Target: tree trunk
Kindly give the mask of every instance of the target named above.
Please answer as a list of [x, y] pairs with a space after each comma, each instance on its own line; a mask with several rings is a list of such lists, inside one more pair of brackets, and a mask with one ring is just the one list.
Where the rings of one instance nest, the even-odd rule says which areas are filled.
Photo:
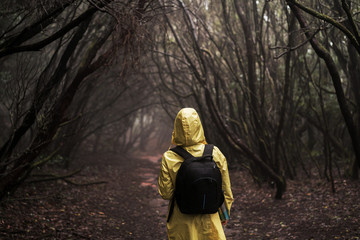
[[[100, 39], [89, 49], [88, 54], [86, 54], [81, 65], [81, 67], [72, 82], [55, 103], [46, 119], [42, 130], [38, 132], [38, 133], [28, 150], [15, 160], [14, 166], [0, 180], [0, 200], [10, 192], [14, 191], [24, 179], [27, 174], [32, 171], [32, 166], [34, 161], [44, 148], [45, 148], [50, 144], [64, 118], [66, 111], [70, 105], [82, 81], [89, 75], [106, 63], [105, 56], [108, 56], [111, 51], [109, 50], [101, 56], [92, 64], [90, 64], [96, 55], [99, 49], [108, 37], [111, 31], [109, 31], [109, 34]], [[84, 22], [81, 26], [74, 38], [81, 38], [85, 32], [91, 20], [89, 18], [88, 21]]]
[[330, 54], [312, 35], [308, 27], [305, 19], [302, 15], [299, 8], [292, 3], [292, 1], [287, 1], [288, 4], [292, 11], [295, 15], [299, 23], [305, 34], [309, 40], [311, 45], [319, 57], [324, 60], [331, 77], [336, 94], [338, 103], [352, 141], [352, 146], [355, 154], [355, 158], [358, 165], [353, 171], [352, 176], [354, 179], [358, 179], [358, 167], [360, 167], [360, 140], [358, 134], [358, 130], [355, 124], [348, 106], [341, 82], [341, 79], [335, 63]]
[[246, 155], [248, 157], [257, 165], [258, 165], [265, 171], [266, 175], [270, 177], [276, 184], [277, 189], [275, 197], [277, 199], [281, 199], [283, 194], [286, 189], [286, 181], [284, 177], [279, 175], [266, 163], [256, 154], [247, 147], [239, 137], [235, 135], [228, 125], [224, 120], [216, 106], [212, 100], [210, 91], [207, 89], [205, 89], [205, 97], [211, 114], [220, 131], [224, 131], [226, 135], [226, 139], [230, 139], [233, 144], [234, 148], [242, 154]]

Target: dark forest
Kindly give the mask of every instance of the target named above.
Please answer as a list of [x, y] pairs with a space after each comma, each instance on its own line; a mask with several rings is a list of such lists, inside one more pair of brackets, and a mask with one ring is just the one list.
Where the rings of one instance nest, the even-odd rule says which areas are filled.
[[360, 239], [359, 173], [360, 165], [360, 2], [356, 0], [229, 0], [27, 0], [3, 0], [0, 9], [0, 239], [166, 239], [166, 223], [167, 203], [157, 194], [157, 181], [162, 153], [170, 147], [175, 115], [183, 107], [194, 107], [200, 115], [207, 141], [218, 146], [227, 158], [235, 200], [230, 221], [225, 228], [227, 239]]

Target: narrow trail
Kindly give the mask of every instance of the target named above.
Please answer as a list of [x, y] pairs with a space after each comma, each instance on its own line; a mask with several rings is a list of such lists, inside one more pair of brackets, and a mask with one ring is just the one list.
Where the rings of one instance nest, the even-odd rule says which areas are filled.
[[119, 159], [115, 156], [102, 156], [101, 160], [95, 156], [82, 156], [88, 166], [71, 180], [78, 183], [106, 181], [106, 184], [92, 185], [84, 187], [74, 186], [60, 180], [53, 182], [45, 182], [34, 184], [27, 184], [17, 192], [14, 198], [7, 200], [0, 205], [0, 239], [126, 239], [159, 240], [166, 239], [166, 230], [165, 221], [167, 209], [167, 202], [161, 199], [157, 192], [157, 178], [159, 171], [159, 165], [158, 160], [161, 156], [148, 157]]
[[[82, 171], [70, 180], [76, 183], [84, 183], [106, 181], [106, 184], [101, 184], [82, 186], [75, 186], [62, 180], [36, 183], [27, 183], [17, 191], [14, 197], [0, 203], [0, 239], [44, 239], [55, 240], [62, 239], [121, 240], [125, 239], [152, 240], [166, 240], [166, 216], [168, 202], [161, 199], [157, 191], [157, 180], [160, 168], [160, 156], [144, 156], [136, 158], [124, 156], [112, 155], [94, 156], [90, 154], [81, 158], [77, 166], [85, 166]], [[265, 187], [259, 188], [244, 171], [233, 169], [229, 172], [235, 199], [231, 213], [230, 223], [224, 228], [228, 240], [251, 239], [354, 239], [359, 239], [360, 233], [360, 201], [359, 181], [336, 180], [335, 185], [337, 190], [335, 194], [331, 193], [329, 184], [316, 177], [302, 181], [288, 181], [288, 188], [283, 200], [277, 201], [273, 199], [273, 189]], [[53, 168], [41, 169], [38, 173], [50, 173], [65, 174], [74, 169], [67, 171]]]
[[115, 194], [114, 198], [121, 199], [116, 210], [109, 208], [112, 204], [107, 205], [108, 210], [105, 210], [110, 218], [121, 220], [121, 225], [118, 232], [113, 232], [113, 235], [108, 235], [106, 239], [147, 239], [151, 240], [156, 239], [166, 239], [166, 231], [165, 220], [167, 209], [167, 201], [162, 200], [157, 191], [157, 181], [159, 170], [159, 163], [158, 161], [161, 156], [143, 156], [137, 159], [134, 159], [125, 166], [121, 163], [121, 173], [114, 175], [115, 179], [113, 180], [114, 186], [110, 185], [107, 194]]

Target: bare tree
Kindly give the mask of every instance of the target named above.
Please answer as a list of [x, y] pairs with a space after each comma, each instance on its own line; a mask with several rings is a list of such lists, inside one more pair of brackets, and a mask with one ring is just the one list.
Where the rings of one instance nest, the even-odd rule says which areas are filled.
[[[224, 1], [176, 1], [175, 11], [170, 14], [164, 13], [164, 22], [168, 25], [161, 30], [154, 40], [158, 43], [152, 57], [159, 77], [153, 80], [163, 93], [159, 97], [171, 115], [181, 106], [192, 106], [197, 108], [205, 122], [206, 131], [211, 140], [217, 140], [230, 156], [230, 161], [237, 161], [247, 168], [258, 183], [269, 181], [277, 185], [277, 198], [281, 198], [286, 186], [286, 177], [294, 178], [298, 175], [297, 168], [301, 167], [306, 176], [312, 176], [311, 168], [316, 167], [320, 175], [327, 177], [332, 183], [333, 175], [332, 167], [342, 165], [350, 155], [347, 146], [347, 137], [341, 134], [348, 125], [348, 121], [343, 121], [335, 106], [336, 100], [343, 99], [345, 104], [341, 108], [343, 113], [357, 112], [355, 101], [351, 100], [356, 94], [349, 91], [341, 93], [341, 89], [330, 90], [340, 82], [349, 89], [351, 80], [348, 71], [350, 56], [345, 48], [334, 44], [342, 39], [334, 33], [334, 26], [351, 39], [348, 31], [354, 24], [349, 24], [348, 30], [321, 15], [322, 19], [333, 25], [317, 22], [307, 25], [306, 34], [302, 34], [303, 25], [296, 25], [299, 15], [285, 3], [269, 1], [232, 2]], [[332, 42], [321, 47], [329, 53], [331, 59], [334, 52], [345, 61], [333, 61], [333, 67], [341, 66], [346, 79], [335, 79], [335, 84], [327, 81], [328, 73], [323, 71], [328, 66], [320, 61], [318, 57], [324, 57], [317, 51], [311, 51], [307, 46], [315, 41], [320, 33], [324, 36], [324, 41]], [[341, 12], [343, 18], [349, 17], [344, 8]], [[299, 3], [294, 1], [286, 2], [298, 7]], [[356, 71], [352, 71], [352, 76], [357, 76]], [[358, 131], [355, 124], [353, 134]], [[334, 2], [334, 7], [325, 9], [337, 9]], [[320, 9], [325, 5], [317, 4]], [[348, 42], [356, 44], [354, 39]], [[349, 114], [350, 119], [356, 117]]]
[[[331, 77], [340, 109], [347, 127], [351, 140], [355, 156], [355, 160], [352, 169], [352, 177], [358, 179], [358, 169], [360, 166], [360, 140], [358, 120], [354, 119], [349, 106], [348, 101], [343, 89], [341, 77], [336, 63], [328, 50], [314, 37], [313, 37], [306, 19], [303, 15], [302, 11], [309, 13], [309, 14], [330, 24], [342, 32], [347, 38], [352, 47], [348, 47], [350, 51], [353, 47], [360, 55], [360, 37], [350, 6], [350, 1], [342, 0], [341, 3], [342, 8], [341, 10], [339, 1], [334, 1], [334, 7], [343, 18], [342, 13], [344, 12], [346, 16], [346, 25], [343, 24], [324, 14], [321, 14], [313, 9], [305, 6], [297, 1], [286, 1], [297, 18], [302, 29], [304, 29], [304, 33], [309, 39], [311, 45], [319, 57], [324, 60], [325, 63]], [[350, 74], [351, 78], [350, 82], [356, 87], [358, 84], [359, 78], [355, 79], [353, 78], [358, 75], [358, 71], [351, 67]], [[349, 53], [350, 61], [350, 66], [354, 66], [353, 64], [357, 62], [358, 56], [352, 52], [353, 53]], [[356, 118], [359, 118], [359, 108], [356, 108]], [[354, 96], [359, 94], [358, 89], [355, 89]], [[358, 97], [355, 98], [356, 102]]]
[[[14, 18], [2, 33], [0, 57], [3, 65], [10, 69], [6, 64], [11, 60], [17, 67], [17, 57], [23, 57], [36, 60], [42, 57], [42, 50], [47, 57], [37, 66], [37, 70], [32, 82], [28, 78], [18, 88], [17, 98], [4, 101], [15, 102], [11, 106], [17, 108], [22, 107], [15, 118], [17, 124], [8, 126], [13, 130], [5, 131], [8, 135], [3, 142], [0, 149], [0, 196], [3, 197], [17, 188], [26, 178], [34, 167], [44, 163], [50, 158], [38, 158], [47, 148], [53, 140], [60, 137], [62, 128], [74, 122], [78, 116], [69, 111], [79, 90], [87, 81], [100, 81], [99, 75], [112, 65], [120, 64], [122, 71], [118, 78], [123, 80], [125, 75], [131, 68], [131, 64], [138, 62], [139, 55], [134, 51], [141, 47], [140, 43], [145, 39], [144, 30], [146, 11], [151, 1], [138, 1], [129, 3], [109, 0], [110, 1], [93, 1], [89, 4], [81, 1], [55, 1], [48, 5], [38, 4], [31, 2], [31, 6], [41, 12], [40, 18], [36, 17], [26, 10], [22, 12], [17, 9], [18, 4], [3, 10], [11, 12], [9, 8], [14, 7], [14, 13], [8, 15], [9, 19]], [[83, 102], [78, 106], [77, 110], [83, 109], [89, 99], [83, 98]], [[21, 104], [25, 99], [29, 99], [25, 104]], [[40, 55], [33, 53], [40, 50]], [[59, 150], [55, 149], [50, 156]], [[12, 107], [8, 113], [14, 112]], [[78, 127], [73, 126], [76, 131]], [[86, 93], [91, 95], [91, 91]]]

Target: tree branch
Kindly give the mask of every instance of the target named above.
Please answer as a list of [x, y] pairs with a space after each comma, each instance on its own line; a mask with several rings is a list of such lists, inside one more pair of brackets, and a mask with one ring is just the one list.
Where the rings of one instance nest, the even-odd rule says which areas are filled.
[[305, 12], [317, 18], [325, 21], [329, 23], [337, 28], [345, 34], [349, 39], [359, 53], [360, 55], [360, 43], [357, 39], [357, 36], [353, 36], [355, 35], [347, 28], [342, 24], [338, 22], [334, 19], [329, 16], [326, 15], [318, 12], [300, 3], [296, 0], [286, 0], [288, 4], [292, 4], [296, 6]]
[[[68, 7], [74, 0], [70, 1], [68, 1], [64, 4], [57, 6], [49, 11], [48, 11], [37, 21], [30, 26], [25, 28], [17, 35], [10, 38], [6, 41], [0, 45], [0, 49], [4, 49], [4, 48], [17, 46], [33, 37], [34, 36], [44, 29], [50, 24], [53, 23], [54, 19], [60, 14], [64, 11], [64, 9]], [[26, 19], [25, 17], [23, 20]]]

